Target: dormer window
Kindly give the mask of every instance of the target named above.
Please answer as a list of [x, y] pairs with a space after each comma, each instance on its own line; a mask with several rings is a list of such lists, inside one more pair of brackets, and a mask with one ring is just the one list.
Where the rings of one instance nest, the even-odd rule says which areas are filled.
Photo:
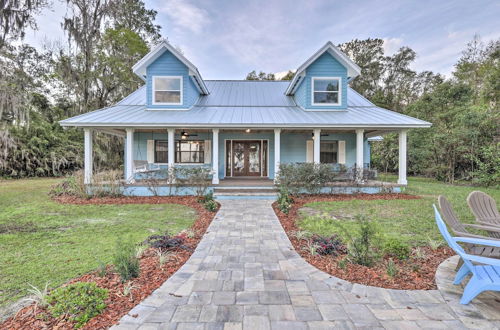
[[182, 105], [182, 90], [183, 80], [182, 76], [153, 76], [153, 104], [158, 105]]
[[337, 106], [341, 105], [341, 92], [340, 94], [341, 78], [339, 77], [312, 77], [312, 106]]

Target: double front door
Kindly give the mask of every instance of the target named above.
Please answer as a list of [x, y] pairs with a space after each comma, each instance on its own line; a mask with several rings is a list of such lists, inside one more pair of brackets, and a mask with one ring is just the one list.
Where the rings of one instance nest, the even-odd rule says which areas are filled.
[[267, 140], [228, 140], [226, 143], [226, 176], [267, 176]]

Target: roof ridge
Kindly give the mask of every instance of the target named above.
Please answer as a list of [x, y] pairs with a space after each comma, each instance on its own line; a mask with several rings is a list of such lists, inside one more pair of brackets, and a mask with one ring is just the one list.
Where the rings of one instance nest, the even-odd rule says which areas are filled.
[[235, 79], [204, 79], [204, 81], [212, 81], [231, 82], [289, 82], [289, 80], [249, 80], [243, 79], [239, 80]]

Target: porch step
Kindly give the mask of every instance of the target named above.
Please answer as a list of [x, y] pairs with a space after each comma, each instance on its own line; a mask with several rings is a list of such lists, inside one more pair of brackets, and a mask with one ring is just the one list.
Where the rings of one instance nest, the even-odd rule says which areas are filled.
[[214, 198], [219, 200], [226, 199], [273, 199], [273, 200], [277, 198], [277, 191], [272, 187], [241, 188], [235, 187], [226, 187], [222, 188], [214, 188]]

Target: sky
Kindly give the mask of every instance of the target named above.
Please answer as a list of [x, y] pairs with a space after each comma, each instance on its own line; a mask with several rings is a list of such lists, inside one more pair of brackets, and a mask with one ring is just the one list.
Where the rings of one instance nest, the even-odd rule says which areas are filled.
[[[477, 34], [486, 42], [500, 38], [500, 1], [472, 0], [397, 1], [383, 0], [310, 0], [306, 1], [280, 0], [145, 0], [147, 7], [155, 9], [158, 13], [156, 21], [162, 28], [162, 35], [172, 44], [181, 48], [187, 58], [197, 66], [204, 79], [244, 79], [247, 73], [253, 70], [276, 73], [295, 69], [328, 41], [338, 44], [354, 39], [383, 38], [386, 54], [390, 55], [403, 46], [408, 46], [417, 52], [417, 58], [412, 68], [418, 71], [429, 70], [449, 76], [467, 43]], [[39, 30], [27, 32], [26, 42], [39, 46], [44, 42], [65, 41], [60, 25], [65, 12], [65, 3], [55, 0], [52, 8], [43, 11], [37, 19]]]

